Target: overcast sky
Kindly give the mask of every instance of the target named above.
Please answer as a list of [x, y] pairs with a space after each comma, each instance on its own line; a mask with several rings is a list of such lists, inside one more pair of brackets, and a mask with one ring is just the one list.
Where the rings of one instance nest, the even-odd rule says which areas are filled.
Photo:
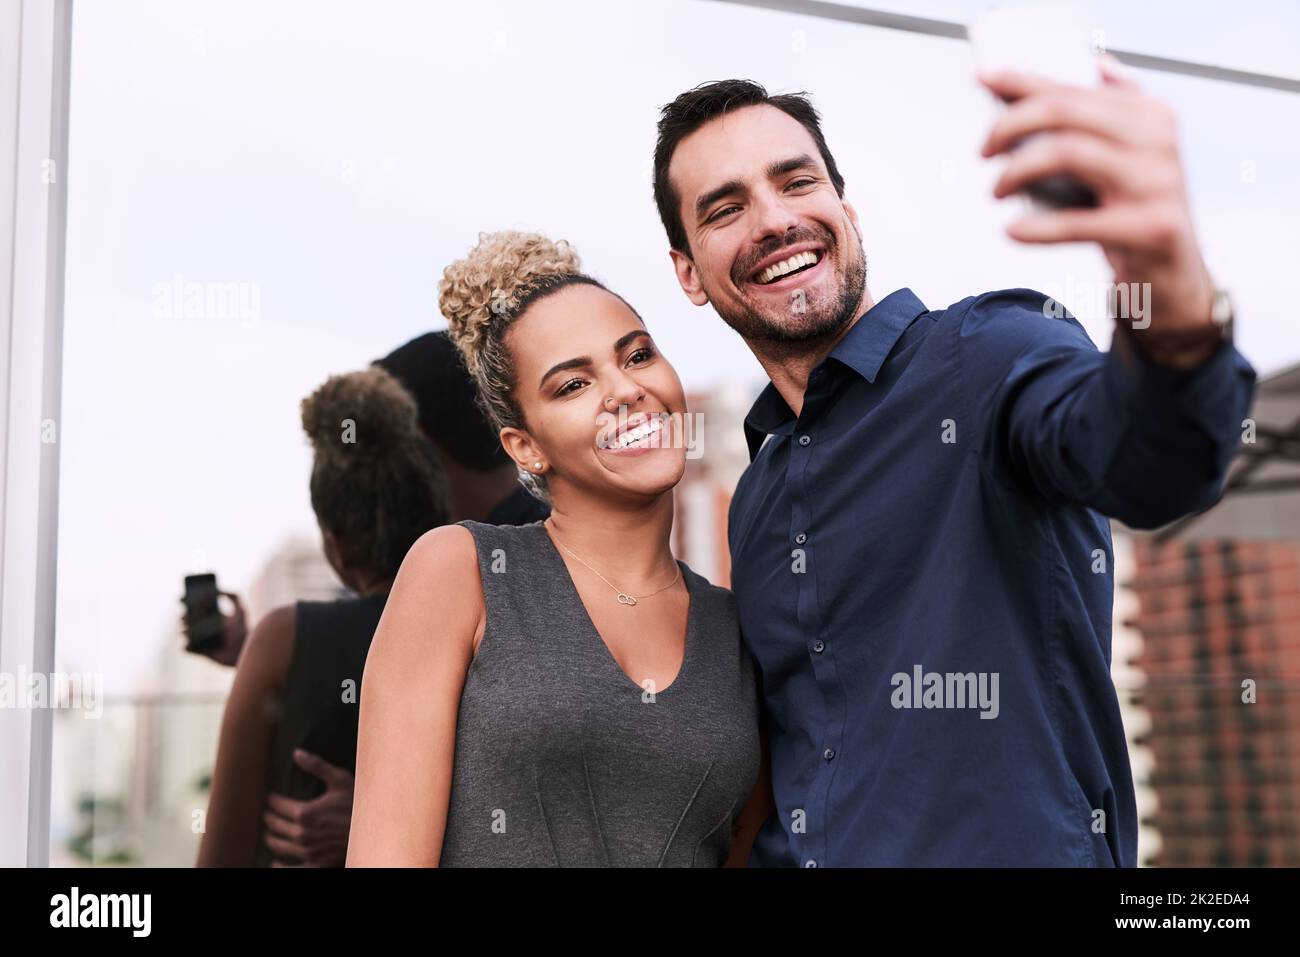
[[[588, 269], [635, 304], [690, 390], [739, 381], [756, 394], [762, 373], [743, 344], [710, 310], [691, 307], [675, 284], [649, 188], [656, 110], [682, 90], [711, 78], [749, 76], [776, 91], [809, 90], [863, 223], [873, 296], [909, 286], [933, 309], [986, 289], [1025, 285], [1061, 296], [1104, 349], [1111, 333], [1081, 295], [1109, 278], [1101, 254], [1090, 247], [1022, 248], [1001, 233], [1018, 208], [989, 196], [1000, 164], [977, 156], [994, 111], [964, 43], [815, 20], [704, 0], [634, 3], [161, 2], [103, 0], [75, 5], [57, 646], [63, 667], [104, 670], [109, 691], [129, 690], [174, 623], [183, 573], [214, 568], [225, 586], [243, 590], [273, 547], [292, 531], [316, 534], [306, 489], [310, 461], [298, 420], [298, 402], [329, 374], [359, 367], [415, 335], [445, 325], [435, 309], [441, 268], [471, 247], [479, 230], [536, 228], [575, 243]], [[1139, 82], [1178, 107], [1196, 220], [1211, 269], [1237, 300], [1239, 345], [1263, 373], [1300, 361], [1290, 284], [1300, 246], [1300, 96], [1136, 71]], [[1300, 17], [1295, 4], [1241, 0], [1235, 3], [1098, 3], [1085, 7], [1110, 46], [1272, 72], [1296, 71]], [[180, 281], [240, 285], [256, 313], [240, 318], [168, 316], [159, 289]], [[982, 3], [925, 0], [876, 6], [965, 21]]]

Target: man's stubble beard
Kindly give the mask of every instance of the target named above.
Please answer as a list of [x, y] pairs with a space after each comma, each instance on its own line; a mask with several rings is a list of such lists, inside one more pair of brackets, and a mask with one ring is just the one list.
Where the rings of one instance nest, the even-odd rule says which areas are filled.
[[[760, 342], [779, 351], [788, 351], [781, 346], [801, 346], [805, 348], [824, 340], [833, 338], [856, 319], [866, 287], [867, 264], [864, 250], [860, 241], [855, 242], [857, 256], [849, 264], [837, 295], [814, 302], [806, 302], [804, 313], [795, 312], [796, 302], [793, 297], [788, 305], [788, 319], [782, 321], [774, 320], [761, 313], [745, 310], [724, 310], [710, 297], [716, 313], [747, 342]], [[798, 347], [789, 351], [803, 351]]]

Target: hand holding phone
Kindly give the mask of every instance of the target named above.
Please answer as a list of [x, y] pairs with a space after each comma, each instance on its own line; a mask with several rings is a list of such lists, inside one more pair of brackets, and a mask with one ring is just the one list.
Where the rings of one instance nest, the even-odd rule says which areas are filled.
[[[181, 619], [183, 632], [187, 640], [186, 651], [206, 656], [219, 663], [234, 666], [247, 636], [246, 618], [242, 604], [236, 594], [218, 590], [215, 574], [206, 573], [186, 576], [184, 597], [180, 600], [186, 607]], [[231, 600], [235, 610], [229, 615], [223, 614], [218, 603], [219, 596], [224, 596]]]
[[[1035, 74], [1056, 82], [1082, 87], [1097, 86], [1098, 69], [1081, 13], [1075, 5], [1061, 0], [1035, 3], [1018, 3], [989, 8], [968, 25], [968, 36], [973, 47], [977, 66], [988, 70], [1007, 70]], [[1023, 192], [1038, 208], [1095, 208], [1099, 198], [1092, 189], [1068, 174], [1053, 174], [1030, 183]]]

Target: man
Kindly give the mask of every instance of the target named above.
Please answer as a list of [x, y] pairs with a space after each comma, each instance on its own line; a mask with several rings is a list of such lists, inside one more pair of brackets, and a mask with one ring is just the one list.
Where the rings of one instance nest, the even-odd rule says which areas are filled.
[[1108, 514], [1136, 527], [1155, 527], [1216, 502], [1252, 396], [1255, 373], [1230, 343], [1230, 311], [1206, 270], [1192, 228], [1171, 113], [1102, 61], [1103, 86], [1085, 91], [1014, 73], [980, 79], [1011, 104], [993, 126], [983, 154], [1003, 154], [1023, 138], [994, 189], [1000, 198], [1048, 175], [1071, 175], [1097, 193], [1097, 207], [1039, 212], [1011, 224], [1010, 235], [1025, 242], [1098, 241], [1112, 267], [1118, 292], [1151, 290], [1142, 322], [1118, 320], [1111, 351], [1099, 353], [1075, 319], [1045, 296], [1024, 288], [989, 292], [931, 311], [907, 288], [874, 302], [868, 289], [859, 222], [810, 102], [737, 80], [704, 84], [663, 107], [655, 156], [655, 195], [680, 285], [693, 304], [709, 304], [742, 336], [771, 379], [744, 420], [752, 461], [737, 486], [729, 516], [732, 580], [744, 637], [761, 670], [776, 808], [756, 842], [750, 865], [835, 866], [916, 865], [1134, 866], [1137, 822], [1125, 738], [1109, 669], [1113, 583]]

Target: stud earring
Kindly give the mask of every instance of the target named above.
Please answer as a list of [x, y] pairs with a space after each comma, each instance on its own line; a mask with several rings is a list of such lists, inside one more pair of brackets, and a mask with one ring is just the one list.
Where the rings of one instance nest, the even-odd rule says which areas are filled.
[[542, 464], [539, 460], [539, 462], [535, 462], [534, 466], [535, 470], [541, 470], [542, 468]]

